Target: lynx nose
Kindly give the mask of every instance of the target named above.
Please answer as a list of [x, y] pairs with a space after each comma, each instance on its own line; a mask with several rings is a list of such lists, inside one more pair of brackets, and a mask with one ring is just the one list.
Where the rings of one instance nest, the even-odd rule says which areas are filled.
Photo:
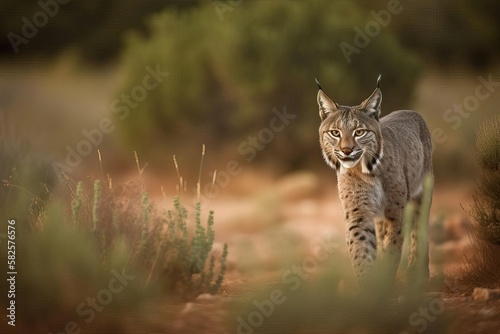
[[348, 156], [352, 153], [352, 149], [350, 148], [341, 148], [341, 150], [344, 154], [344, 155]]

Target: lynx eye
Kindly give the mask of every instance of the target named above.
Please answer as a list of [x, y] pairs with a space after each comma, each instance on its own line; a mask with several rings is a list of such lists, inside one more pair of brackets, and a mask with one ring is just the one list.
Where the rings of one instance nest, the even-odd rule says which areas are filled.
[[362, 129], [359, 129], [354, 131], [354, 135], [357, 137], [360, 137], [366, 134], [367, 131]]
[[338, 130], [331, 130], [327, 132], [329, 133], [328, 134], [332, 136], [333, 137], [340, 137], [341, 135], [340, 131]]

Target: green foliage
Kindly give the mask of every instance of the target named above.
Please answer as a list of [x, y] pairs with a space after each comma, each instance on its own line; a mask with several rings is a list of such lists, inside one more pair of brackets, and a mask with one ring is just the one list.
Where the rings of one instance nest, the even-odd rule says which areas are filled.
[[401, 48], [391, 34], [384, 32], [372, 39], [368, 46], [352, 56], [350, 64], [339, 47], [342, 42], [354, 45], [355, 27], [364, 28], [368, 18], [354, 3], [345, 1], [244, 1], [232, 11], [224, 12], [224, 21], [220, 19], [211, 1], [184, 12], [167, 10], [151, 18], [147, 35], [131, 34], [128, 41], [123, 63], [126, 73], [126, 81], [120, 92], [129, 92], [143, 81], [146, 66], [154, 68], [158, 65], [161, 70], [170, 74], [158, 87], [148, 92], [147, 98], [140, 102], [121, 123], [121, 133], [128, 147], [140, 149], [142, 153], [164, 149], [162, 143], [167, 142], [174, 146], [186, 144], [185, 138], [197, 135], [190, 141], [191, 145], [233, 143], [235, 155], [239, 143], [251, 134], [255, 135], [263, 128], [269, 126], [275, 108], [281, 112], [286, 105], [288, 113], [296, 115], [285, 130], [275, 134], [276, 140], [261, 154], [268, 157], [277, 155], [294, 166], [304, 164], [304, 158], [317, 150], [316, 130], [319, 120], [315, 98], [317, 90], [313, 77], [318, 77], [326, 91], [340, 104], [359, 104], [373, 91], [378, 74], [383, 73], [382, 88], [386, 86], [383, 113], [407, 106], [418, 74], [418, 62], [413, 55]]
[[205, 228], [201, 222], [201, 206], [199, 202], [196, 206], [195, 213], [195, 229], [194, 234], [190, 239], [186, 221], [188, 218], [187, 211], [176, 196], [174, 199], [174, 209], [166, 212], [166, 224], [168, 227], [168, 237], [165, 239], [160, 252], [164, 252], [164, 263], [155, 263], [155, 267], [160, 265], [167, 276], [174, 278], [170, 286], [174, 291], [181, 294], [183, 298], [192, 298], [203, 292], [214, 293], [218, 292], [221, 286], [226, 267], [227, 249], [227, 245], [224, 245], [224, 249], [220, 259], [220, 266], [218, 278], [214, 280], [215, 255], [210, 255], [212, 248], [214, 239], [213, 222], [213, 211], [210, 211], [208, 218], [207, 226]]
[[[17, 249], [17, 262], [23, 273], [17, 277], [18, 293], [16, 299], [19, 322], [26, 324], [26, 332], [30, 332], [32, 324], [36, 324], [38, 330], [49, 331], [64, 327], [66, 322], [75, 320], [83, 324], [81, 313], [74, 313], [90, 297], [94, 297], [108, 286], [115, 274], [124, 272], [133, 277], [120, 292], [113, 292], [113, 300], [105, 306], [106, 316], [101, 318], [98, 314], [88, 328], [93, 332], [106, 332], [106, 328], [126, 328], [123, 333], [135, 332], [124, 323], [123, 312], [133, 313], [137, 325], [152, 318], [149, 308], [158, 308], [157, 303], [162, 303], [162, 318], [166, 316], [164, 307], [173, 301], [194, 299], [201, 293], [217, 293], [220, 289], [226, 268], [227, 244], [221, 255], [212, 249], [214, 239], [213, 222], [213, 211], [209, 215], [206, 226], [201, 222], [201, 205], [196, 206], [193, 225], [189, 224], [190, 217], [178, 198], [174, 198], [174, 208], [160, 213], [150, 201], [142, 185], [132, 182], [113, 188], [103, 184], [99, 179], [88, 183], [78, 182], [68, 205], [52, 201], [41, 211], [39, 229], [29, 232], [18, 230]], [[7, 262], [3, 251], [0, 260]], [[9, 211], [14, 217], [16, 212]]]
[[76, 227], [77, 223], [78, 225], [77, 218], [79, 214], [82, 202], [82, 192], [83, 184], [81, 181], [77, 183], [75, 195], [71, 203], [73, 222], [73, 223]]
[[472, 245], [466, 254], [463, 266], [459, 272], [454, 283], [450, 288], [454, 292], [464, 292], [471, 293], [475, 287], [496, 288], [500, 287], [500, 263], [498, 259], [500, 248], [500, 123], [500, 117], [497, 116], [484, 122], [477, 128], [476, 143], [473, 154], [475, 162], [480, 172], [479, 178], [476, 189], [476, 194], [473, 198], [474, 202], [469, 212], [474, 220], [473, 229], [470, 234]]
[[472, 207], [471, 213], [476, 223], [477, 231], [481, 238], [494, 244], [500, 245], [500, 117], [496, 117], [486, 122], [485, 122], [478, 128], [475, 151], [475, 161], [481, 172], [480, 179], [477, 188], [477, 194], [474, 198], [474, 203]]
[[[143, 192], [141, 200], [141, 208], [142, 212], [141, 219], [141, 235], [139, 241], [139, 249], [141, 250], [141, 254], [147, 252], [148, 244], [149, 222], [150, 211], [151, 207], [150, 206], [148, 194], [145, 192]], [[158, 243], [158, 238], [154, 240]]]
[[159, 212], [150, 201], [149, 197], [140, 184], [131, 183], [115, 189], [103, 188], [100, 180], [94, 180], [93, 185], [93, 197], [85, 196], [82, 183], [78, 183], [71, 205], [73, 222], [82, 222], [79, 227], [89, 232], [95, 241], [104, 263], [116, 244], [123, 241], [130, 249], [130, 261], [148, 273], [148, 285], [153, 282], [161, 284], [167, 290], [167, 294], [182, 299], [191, 299], [204, 292], [216, 293], [222, 284], [227, 254], [227, 247], [220, 258], [219, 276], [215, 278], [216, 255], [211, 253], [215, 235], [213, 229], [213, 211], [209, 213], [207, 225], [203, 226], [201, 219], [201, 204], [196, 205], [194, 220], [194, 234], [190, 233], [188, 225], [189, 216], [187, 211], [182, 205], [178, 197], [174, 198], [174, 209], [163, 212]]
[[100, 180], [95, 180], [94, 183], [94, 195], [93, 200], [92, 219], [93, 226], [91, 231], [95, 231], [97, 227], [99, 220], [99, 211], [101, 192], [101, 187]]
[[494, 288], [500, 287], [500, 263], [497, 258], [500, 251], [500, 117], [496, 116], [483, 122], [477, 129], [476, 136], [476, 144], [473, 152], [474, 160], [480, 172], [473, 203], [469, 212], [474, 221], [471, 235], [472, 245], [465, 256], [465, 260], [455, 283], [451, 288], [455, 291], [471, 293], [475, 287]]
[[124, 271], [133, 277], [120, 293], [113, 293], [111, 302], [103, 307], [108, 316], [102, 319], [98, 314], [92, 325], [96, 333], [104, 321], [108, 322], [105, 326], [120, 327], [123, 320], [116, 316], [116, 312], [127, 311], [134, 312], [138, 318], [146, 317], [143, 307], [157, 300], [157, 289], [152, 288], [144, 289], [145, 275], [139, 268], [128, 261], [129, 249], [126, 243], [120, 241], [115, 243], [107, 255], [105, 262], [101, 261], [102, 256], [94, 244], [95, 238], [80, 227], [67, 224], [67, 217], [61, 204], [54, 202], [48, 206], [43, 216], [43, 228], [33, 233], [18, 233], [16, 242], [17, 248], [17, 267], [23, 271], [17, 277], [16, 288], [16, 309], [22, 332], [34, 332], [29, 326], [37, 324], [38, 331], [48, 332], [64, 328], [66, 322], [75, 321], [81, 325], [88, 317], [76, 312], [78, 307], [86, 311], [91, 308], [86, 304], [89, 297], [95, 298], [101, 289], [107, 289], [115, 271], [120, 273]]

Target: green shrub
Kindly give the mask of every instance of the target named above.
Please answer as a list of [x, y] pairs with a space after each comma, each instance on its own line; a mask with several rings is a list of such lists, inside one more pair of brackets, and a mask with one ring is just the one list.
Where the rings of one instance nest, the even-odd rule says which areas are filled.
[[[18, 269], [16, 302], [18, 322], [22, 328], [26, 328], [25, 332], [32, 331], [34, 325], [46, 332], [63, 330], [67, 322], [75, 321], [80, 328], [94, 328], [98, 332], [102, 332], [102, 323], [108, 321], [107, 325], [116, 328], [121, 328], [120, 312], [135, 311], [138, 319], [147, 317], [142, 308], [158, 300], [159, 287], [149, 286], [145, 289], [146, 276], [137, 265], [129, 261], [129, 247], [123, 240], [116, 242], [106, 255], [106, 260], [96, 247], [94, 238], [79, 226], [68, 224], [63, 208], [59, 203], [52, 203], [42, 217], [43, 229], [29, 234], [17, 234], [17, 265]], [[110, 281], [114, 277], [114, 273], [124, 273], [131, 277], [124, 286], [121, 292], [112, 294], [112, 298], [109, 304], [96, 304], [104, 308], [106, 316], [100, 316], [99, 312], [94, 312], [95, 319], [88, 313], [92, 308], [88, 302], [88, 298], [96, 298], [102, 289], [107, 289]]]
[[456, 278], [449, 288], [454, 292], [461, 292], [472, 293], [475, 287], [494, 288], [500, 287], [500, 263], [497, 258], [500, 251], [500, 117], [497, 116], [485, 122], [477, 128], [476, 143], [473, 154], [476, 165], [480, 172], [473, 203], [469, 213], [473, 219], [473, 227], [470, 232], [471, 245], [464, 254], [464, 263], [457, 273]]
[[[199, 202], [196, 206], [195, 219], [195, 233], [190, 239], [186, 222], [188, 218], [187, 211], [181, 204], [178, 198], [174, 198], [174, 209], [167, 212], [167, 216], [166, 223], [168, 227], [167, 237], [156, 255], [155, 266], [161, 265], [160, 272], [171, 280], [171, 289], [185, 298], [191, 298], [195, 297], [201, 293], [206, 292], [213, 294], [219, 291], [221, 286], [226, 268], [227, 247], [225, 243], [220, 260], [219, 274], [215, 278], [215, 256], [211, 255], [212, 247], [215, 235], [213, 229], [213, 210], [209, 214], [206, 228], [201, 224], [201, 206]], [[160, 260], [163, 256], [164, 260]]]
[[[385, 31], [371, 40], [368, 46], [352, 56], [352, 62], [348, 63], [341, 50], [340, 43], [345, 42], [354, 45], [355, 27], [363, 28], [370, 18], [353, 3], [346, 1], [278, 1], [244, 1], [232, 11], [224, 13], [224, 21], [220, 19], [211, 1], [183, 12], [168, 10], [150, 18], [148, 35], [130, 34], [122, 63], [127, 77], [119, 94], [130, 92], [144, 80], [147, 65], [171, 74], [132, 109], [119, 128], [126, 145], [141, 150], [141, 154], [165, 151], [165, 142], [174, 147], [187, 144], [185, 138], [193, 138], [188, 142], [197, 148], [201, 143], [231, 146], [235, 155], [239, 143], [249, 135], [256, 135], [263, 127], [268, 127], [275, 108], [281, 111], [286, 106], [288, 112], [296, 116], [261, 155], [269, 157], [278, 156], [293, 166], [304, 165], [307, 157], [317, 150], [317, 128], [319, 121], [315, 99], [317, 88], [314, 81], [315, 75], [339, 104], [358, 104], [373, 91], [378, 74], [382, 72], [385, 97], [383, 112], [407, 107], [418, 73], [418, 61], [409, 53], [400, 47], [390, 33]], [[153, 161], [156, 157], [151, 154], [147, 159]]]
[[478, 234], [481, 238], [494, 244], [500, 245], [500, 118], [499, 116], [485, 122], [478, 128], [477, 133], [476, 145], [474, 150], [475, 154], [475, 161], [481, 173], [477, 188], [477, 193], [474, 197], [474, 203], [472, 207], [471, 213], [475, 221]]
[[174, 206], [172, 210], [159, 211], [154, 206], [140, 183], [130, 183], [116, 189], [102, 187], [100, 179], [93, 182], [93, 196], [87, 195], [80, 181], [76, 186], [76, 192], [71, 203], [72, 221], [90, 222], [80, 225], [92, 235], [103, 258], [112, 251], [118, 241], [125, 240], [130, 249], [130, 259], [148, 273], [148, 282], [158, 281], [167, 289], [167, 293], [177, 298], [184, 299], [194, 298], [201, 293], [216, 293], [220, 289], [223, 279], [227, 254], [227, 245], [225, 245], [220, 259], [219, 271], [216, 277], [215, 268], [215, 255], [211, 253], [214, 239], [213, 222], [213, 212], [209, 212], [207, 225], [203, 226], [201, 219], [201, 204], [196, 205], [194, 217], [194, 232], [189, 230], [187, 211], [178, 198], [174, 198]]
[[[68, 188], [72, 194], [69, 203], [48, 202], [38, 217], [38, 228], [30, 232], [17, 231], [17, 266], [19, 270], [16, 299], [18, 321], [22, 324], [20, 332], [39, 331], [61, 331], [67, 322], [75, 321], [79, 327], [93, 333], [119, 332], [128, 333], [140, 332], [145, 328], [168, 329], [168, 321], [160, 327], [147, 327], [174, 314], [174, 309], [168, 307], [174, 302], [193, 299], [202, 293], [217, 294], [223, 281], [226, 267], [227, 244], [219, 255], [212, 248], [214, 239], [213, 222], [213, 212], [209, 213], [207, 225], [202, 223], [200, 204], [191, 217], [176, 197], [173, 209], [161, 211], [155, 208], [141, 182], [132, 182], [116, 187], [98, 180], [88, 183], [67, 181]], [[112, 294], [112, 300], [103, 307], [107, 315], [101, 316], [97, 310], [92, 319], [89, 314], [91, 307], [84, 303], [106, 289], [117, 272], [131, 276], [121, 291]], [[132, 322], [122, 317], [126, 313], [134, 313], [134, 318]], [[1, 252], [0, 259], [6, 263], [6, 252]], [[12, 217], [16, 217], [16, 212], [11, 211]]]

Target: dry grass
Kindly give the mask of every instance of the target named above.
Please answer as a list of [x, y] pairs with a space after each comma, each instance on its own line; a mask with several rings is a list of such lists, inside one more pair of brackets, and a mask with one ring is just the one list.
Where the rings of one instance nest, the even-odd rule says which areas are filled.
[[449, 288], [450, 292], [457, 292], [471, 294], [475, 287], [492, 288], [500, 288], [500, 262], [497, 257], [500, 253], [500, 245], [493, 244], [484, 240], [476, 235], [472, 235], [472, 245], [468, 248], [464, 250], [464, 263], [456, 275], [457, 278]]
[[474, 197], [474, 202], [470, 213], [473, 217], [475, 221], [475, 227], [479, 237], [494, 244], [500, 245], [500, 118], [498, 116], [485, 122], [478, 128], [475, 151], [475, 161], [481, 172], [479, 182], [477, 188], [477, 193]]
[[[158, 319], [151, 310], [160, 307], [163, 311], [159, 318], [171, 316], [169, 309], [175, 302], [192, 300], [202, 293], [217, 294], [222, 285], [226, 268], [227, 244], [220, 251], [212, 249], [215, 236], [214, 229], [214, 213], [210, 211], [206, 223], [202, 222], [201, 205], [197, 205], [192, 212], [188, 212], [176, 196], [173, 200], [173, 208], [160, 210], [150, 198], [141, 178], [114, 186], [109, 175], [105, 181], [91, 178], [77, 182], [66, 177], [66, 190], [47, 201], [39, 214], [30, 218], [38, 220], [38, 228], [28, 233], [19, 233], [18, 244], [18, 264], [24, 268], [17, 282], [20, 291], [17, 299], [20, 305], [17, 312], [18, 319], [25, 325], [26, 332], [48, 332], [64, 327], [66, 323], [75, 319], [81, 327], [93, 332], [135, 332], [129, 328], [147, 332], [148, 324], [156, 324]], [[115, 294], [109, 306], [105, 305], [103, 315], [88, 323], [76, 311], [79, 305], [109, 286], [113, 270], [120, 272], [124, 270], [134, 277], [121, 292]], [[134, 320], [126, 330], [127, 324], [120, 316], [128, 313], [134, 314]], [[29, 191], [10, 183], [6, 185], [29, 195]], [[168, 321], [157, 330], [164, 331], [170, 326]], [[19, 203], [18, 208], [26, 208], [29, 203]], [[10, 210], [11, 215], [16, 216], [16, 210]], [[2, 252], [0, 260], [7, 262], [4, 256]], [[141, 167], [139, 175], [145, 170]]]
[[459, 272], [459, 276], [453, 289], [469, 293], [476, 287], [495, 288], [500, 286], [500, 262], [498, 258], [500, 251], [500, 117], [497, 116], [481, 125], [477, 131], [475, 154], [475, 162], [481, 173], [470, 214], [474, 220], [470, 234], [472, 242], [470, 249], [464, 250], [464, 264]]

